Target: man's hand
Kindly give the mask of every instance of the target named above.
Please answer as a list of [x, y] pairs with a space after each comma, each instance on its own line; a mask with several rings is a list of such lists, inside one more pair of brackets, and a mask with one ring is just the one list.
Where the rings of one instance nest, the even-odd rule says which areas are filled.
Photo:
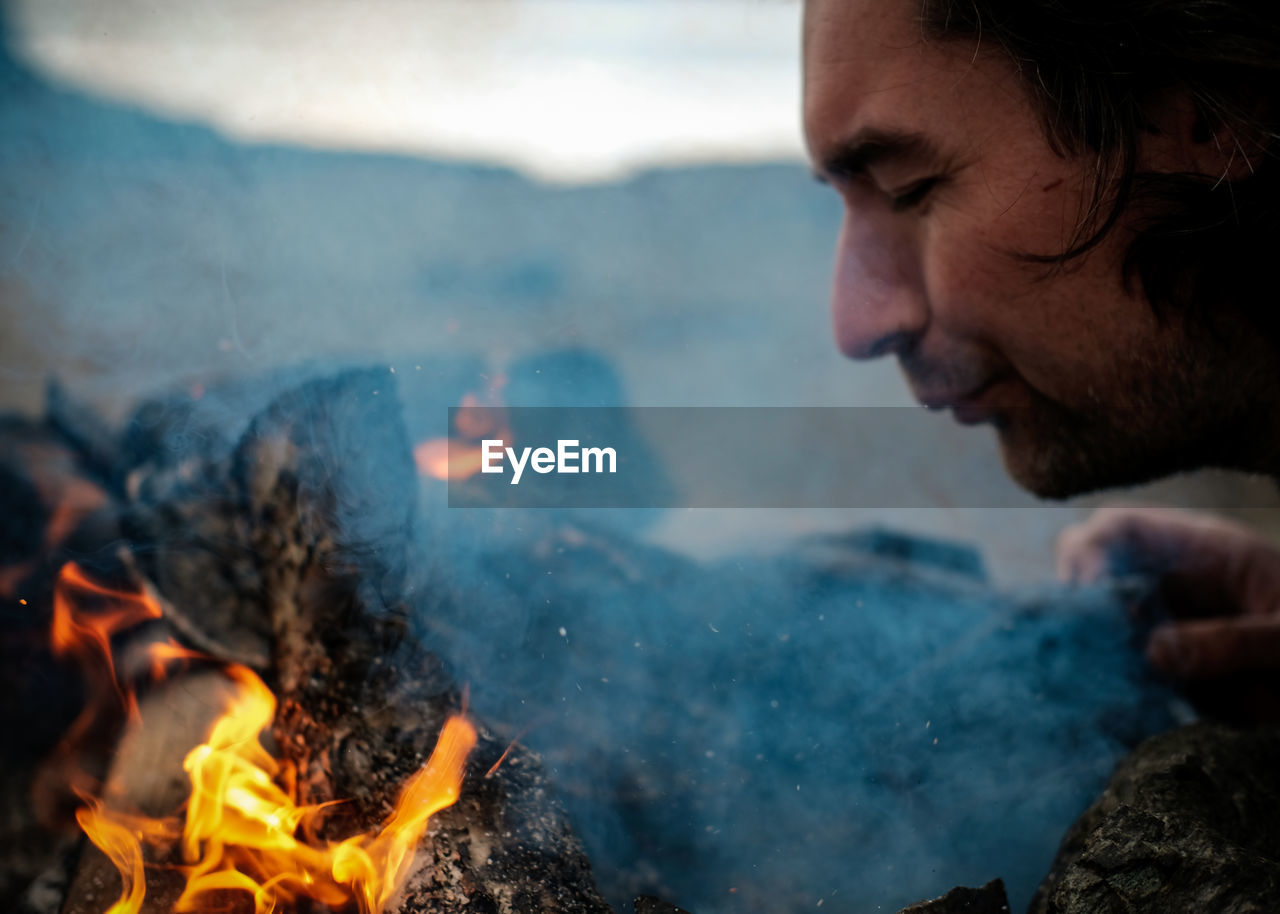
[[1056, 545], [1058, 577], [1074, 583], [1091, 583], [1108, 574], [1128, 571], [1153, 573], [1161, 579], [1163, 604], [1175, 621], [1162, 623], [1153, 631], [1147, 646], [1147, 657], [1154, 666], [1176, 677], [1209, 678], [1235, 673], [1280, 671], [1280, 548], [1244, 526], [1215, 517], [1170, 509], [1133, 507], [1100, 508], [1087, 520], [1064, 529]]

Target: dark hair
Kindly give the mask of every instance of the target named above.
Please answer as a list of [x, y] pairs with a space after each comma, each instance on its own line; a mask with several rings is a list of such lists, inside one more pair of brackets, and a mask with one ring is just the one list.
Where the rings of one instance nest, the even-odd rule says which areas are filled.
[[[1142, 221], [1125, 259], [1125, 279], [1139, 278], [1151, 302], [1200, 309], [1223, 302], [1239, 305], [1267, 331], [1280, 331], [1280, 303], [1270, 303], [1280, 262], [1280, 186], [1273, 157], [1280, 132], [1280, 2], [1265, 0], [920, 0], [924, 34], [937, 38], [966, 38], [1002, 48], [1016, 65], [1040, 113], [1048, 142], [1059, 154], [1095, 153], [1098, 164], [1092, 199], [1077, 234], [1064, 252], [1026, 252], [1027, 260], [1064, 265], [1099, 244], [1127, 213], [1140, 213]], [[1137, 167], [1141, 136], [1156, 131], [1148, 116], [1150, 101], [1171, 90], [1183, 92], [1196, 108], [1198, 139], [1235, 144], [1229, 155], [1247, 156], [1246, 167], [1233, 169], [1234, 176], [1143, 172]]]

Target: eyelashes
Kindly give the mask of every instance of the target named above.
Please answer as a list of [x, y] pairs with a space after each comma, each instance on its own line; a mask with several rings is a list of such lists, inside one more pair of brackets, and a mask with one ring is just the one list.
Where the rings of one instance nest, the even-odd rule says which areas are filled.
[[923, 179], [910, 186], [905, 192], [891, 197], [890, 205], [893, 212], [905, 212], [918, 206], [924, 201], [930, 192], [939, 183], [940, 178], [935, 176]]
[[[944, 179], [942, 175], [934, 175], [915, 182], [904, 191], [898, 194], [888, 194], [889, 204], [892, 211], [898, 213], [910, 211], [924, 202], [929, 195]], [[843, 197], [846, 193], [846, 188], [859, 183], [869, 191], [878, 191], [866, 176], [861, 176], [860, 181], [833, 181], [814, 171], [811, 175], [816, 182], [824, 186], [835, 187]]]

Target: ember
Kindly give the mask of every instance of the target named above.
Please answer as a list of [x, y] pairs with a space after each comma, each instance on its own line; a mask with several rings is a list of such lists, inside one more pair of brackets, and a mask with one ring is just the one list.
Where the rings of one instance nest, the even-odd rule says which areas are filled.
[[424, 440], [414, 447], [413, 457], [421, 475], [442, 480], [462, 480], [481, 472], [484, 465], [484, 452], [481, 440], [497, 436], [509, 441], [513, 436], [502, 419], [503, 413], [487, 407], [501, 407], [499, 393], [506, 382], [505, 376], [498, 375], [493, 380], [483, 398], [468, 392], [462, 399], [460, 407], [453, 415], [454, 436]]
[[[145, 862], [166, 865], [174, 843], [179, 838], [186, 884], [174, 910], [200, 911], [202, 897], [217, 891], [243, 891], [252, 896], [255, 914], [267, 914], [304, 896], [334, 907], [356, 902], [363, 914], [379, 914], [402, 886], [431, 816], [454, 803], [459, 796], [466, 759], [478, 739], [476, 729], [462, 713], [450, 716], [428, 761], [405, 785], [390, 816], [379, 830], [334, 842], [313, 839], [320, 818], [328, 804], [298, 805], [293, 769], [276, 761], [258, 740], [276, 716], [276, 698], [252, 669], [233, 663], [223, 671], [235, 688], [204, 743], [187, 752], [183, 765], [191, 784], [184, 817], [151, 818], [112, 806], [106, 797], [82, 795], [85, 804], [76, 813], [77, 823], [119, 871], [123, 892], [106, 914], [138, 914], [146, 895]], [[116, 592], [92, 581], [70, 563], [62, 569], [56, 591], [52, 639], [56, 649], [78, 658], [90, 676], [109, 679], [113, 694], [136, 714], [135, 694], [120, 683], [112, 657], [110, 637], [120, 630], [161, 616], [160, 608], [144, 594]], [[153, 672], [163, 672], [165, 662], [200, 658], [171, 640], [149, 646]], [[109, 612], [93, 613], [76, 607], [76, 596], [103, 598], [113, 604]]]

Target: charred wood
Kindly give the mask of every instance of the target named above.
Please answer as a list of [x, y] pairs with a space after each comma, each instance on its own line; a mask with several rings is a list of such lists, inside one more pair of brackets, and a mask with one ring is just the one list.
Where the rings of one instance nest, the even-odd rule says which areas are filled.
[[[119, 808], [157, 818], [169, 816], [183, 804], [188, 787], [182, 765], [185, 754], [205, 738], [207, 730], [229, 692], [229, 680], [214, 670], [198, 670], [140, 699], [138, 719], [126, 727], [100, 794]], [[99, 914], [121, 896], [122, 882], [116, 867], [103, 852], [85, 840], [83, 854], [61, 908], [62, 914]], [[146, 893], [140, 914], [169, 914], [182, 891], [183, 878], [163, 856], [145, 870]], [[233, 914], [253, 914], [253, 904], [244, 893], [228, 893], [218, 899], [218, 910]]]
[[[297, 766], [300, 803], [346, 799], [325, 822], [322, 834], [335, 835], [368, 829], [388, 813], [404, 780], [425, 762], [447, 714], [461, 706], [462, 695], [442, 663], [407, 635], [404, 585], [416, 480], [391, 376], [364, 370], [305, 384], [280, 396], [254, 419], [233, 450], [204, 460], [192, 453], [175, 462], [141, 465], [130, 472], [128, 523], [141, 574], [153, 581], [162, 595], [230, 656], [267, 657], [265, 672], [281, 701], [274, 734], [282, 755]], [[602, 912], [608, 910], [595, 888], [587, 862], [535, 754], [516, 746], [492, 776], [484, 776], [507, 746], [482, 728], [459, 803], [437, 816], [397, 910], [409, 914], [430, 911], [520, 912], [529, 911]]]
[[1010, 910], [1003, 881], [996, 879], [979, 888], [957, 887], [939, 898], [914, 904], [902, 910], [899, 914], [1007, 914]]

